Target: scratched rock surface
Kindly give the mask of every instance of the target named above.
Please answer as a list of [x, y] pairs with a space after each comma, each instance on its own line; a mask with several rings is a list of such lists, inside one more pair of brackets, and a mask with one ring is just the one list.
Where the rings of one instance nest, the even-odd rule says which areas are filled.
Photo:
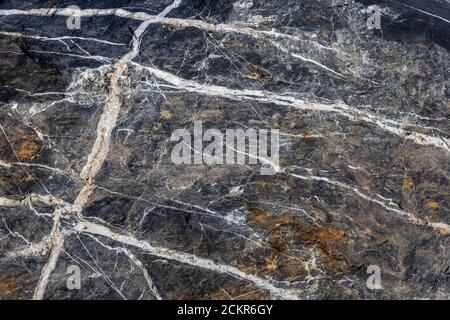
[[[444, 0], [414, 1], [257, 0], [47, 1], [25, 1], [0, 0], [0, 299], [450, 299], [450, 143], [450, 88], [450, 1]], [[261, 175], [261, 165], [176, 165], [171, 161], [172, 131], [182, 128], [193, 130], [194, 121], [202, 121], [204, 129], [276, 129], [280, 131], [279, 165], [275, 175]], [[381, 10], [381, 30], [367, 28], [367, 6], [376, 3]], [[368, 267], [379, 267], [382, 288], [367, 287]], [[80, 268], [80, 289], [67, 287], [73, 265]], [[79, 29], [68, 29], [67, 20], [81, 15]]]

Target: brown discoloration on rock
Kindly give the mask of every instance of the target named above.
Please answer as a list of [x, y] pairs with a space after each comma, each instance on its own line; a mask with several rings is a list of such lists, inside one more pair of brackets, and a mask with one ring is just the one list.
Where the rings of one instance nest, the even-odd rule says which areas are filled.
[[300, 135], [300, 139], [304, 141], [307, 141], [313, 138], [313, 135], [309, 133], [304, 133]]
[[439, 208], [439, 204], [435, 201], [434, 200], [430, 200], [429, 202], [428, 200], [427, 207], [427, 208], [433, 210], [437, 210]]
[[0, 281], [0, 300], [18, 300], [27, 299], [31, 298], [29, 293], [24, 290], [24, 284], [30, 283], [28, 279], [20, 275], [18, 276], [11, 276], [4, 279]]
[[169, 110], [163, 109], [160, 112], [161, 119], [162, 118], [166, 120], [170, 120], [171, 119], [173, 115]]
[[256, 192], [258, 193], [265, 192], [263, 191], [267, 190], [268, 184], [268, 182], [267, 182], [263, 180], [263, 181], [258, 182], [256, 186]]
[[17, 156], [21, 162], [22, 161], [27, 162], [33, 160], [34, 157], [37, 156], [41, 148], [41, 144], [38, 140], [31, 136], [27, 136], [19, 140], [18, 144], [18, 148], [16, 152]]
[[0, 160], [4, 163], [19, 162], [17, 161], [28, 162], [35, 158], [40, 152], [42, 145], [40, 140], [36, 134], [31, 130], [29, 128], [25, 127], [14, 119], [8, 117], [4, 119], [0, 118]]
[[339, 229], [325, 228], [317, 228], [306, 232], [303, 238], [305, 241], [309, 241], [317, 244], [320, 248], [323, 255], [324, 261], [328, 267], [332, 270], [336, 272], [344, 272], [348, 270], [345, 259], [340, 255], [336, 249], [344, 240], [345, 235], [345, 231]]
[[277, 215], [273, 215], [263, 211], [255, 207], [249, 207], [251, 224], [269, 231], [269, 243], [272, 248], [281, 253], [286, 253], [289, 249], [289, 243], [299, 241], [316, 245], [320, 248], [324, 262], [329, 269], [338, 273], [350, 271], [350, 264], [345, 257], [341, 255], [339, 248], [346, 243], [346, 231], [335, 228], [318, 227], [301, 221], [295, 216], [289, 213], [285, 213]]
[[246, 78], [253, 80], [262, 81], [266, 80], [266, 77], [265, 72], [255, 67], [251, 66], [248, 68], [247, 69], [245, 74]]
[[403, 187], [406, 189], [410, 189], [414, 186], [414, 182], [412, 178], [410, 177], [405, 177], [403, 180]]
[[443, 228], [439, 229], [439, 231], [440, 235], [446, 237], [450, 235], [449, 231], [446, 229]]
[[200, 112], [198, 119], [199, 120], [205, 121], [221, 117], [224, 113], [224, 111], [220, 109], [210, 109]]

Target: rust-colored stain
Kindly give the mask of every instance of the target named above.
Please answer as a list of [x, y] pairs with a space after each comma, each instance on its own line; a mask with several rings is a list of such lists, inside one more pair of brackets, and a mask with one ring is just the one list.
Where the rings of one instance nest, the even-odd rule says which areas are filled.
[[272, 272], [273, 272], [277, 271], [279, 267], [278, 263], [278, 259], [276, 258], [267, 258], [266, 261], [267, 262], [265, 268], [267, 271]]
[[345, 235], [345, 231], [339, 229], [323, 228], [318, 228], [307, 232], [305, 235], [304, 240], [312, 242], [316, 244], [320, 247], [323, 257], [325, 264], [332, 270], [336, 272], [342, 272], [346, 271], [347, 267], [345, 262], [335, 249], [338, 246], [343, 242]]
[[300, 139], [304, 141], [307, 141], [313, 138], [314, 136], [312, 134], [308, 133], [303, 133], [302, 135], [301, 133]]
[[406, 189], [410, 189], [414, 186], [414, 182], [412, 178], [410, 177], [405, 177], [403, 181], [403, 187]]
[[25, 285], [29, 282], [25, 277], [19, 276], [11, 276], [0, 281], [0, 300], [14, 300], [29, 299], [29, 293], [23, 289]]
[[171, 119], [173, 115], [172, 114], [169, 110], [161, 109], [160, 112], [161, 119], [162, 118], [166, 120], [170, 120]]
[[245, 77], [248, 79], [257, 81], [262, 82], [266, 82], [270, 79], [267, 78], [267, 74], [262, 70], [254, 66], [249, 66], [251, 67], [248, 67], [245, 73]]
[[20, 161], [25, 161], [23, 162], [31, 161], [39, 152], [41, 148], [40, 144], [37, 140], [30, 136], [28, 136], [19, 140], [18, 145], [18, 147], [16, 151], [17, 157], [18, 157]]
[[436, 201], [432, 200], [427, 203], [427, 208], [433, 210], [437, 210], [439, 208], [439, 204]]
[[305, 243], [311, 243], [316, 245], [320, 248], [324, 262], [329, 269], [335, 272], [345, 272], [349, 270], [349, 263], [340, 253], [339, 248], [346, 243], [346, 233], [343, 229], [319, 227], [301, 221], [295, 216], [289, 213], [285, 213], [273, 215], [263, 211], [255, 207], [249, 207], [250, 215], [250, 222], [255, 225], [269, 232], [269, 245], [275, 250], [280, 253], [285, 253], [288, 249], [289, 242], [301, 241]]
[[259, 193], [263, 192], [267, 190], [268, 184], [266, 181], [261, 181], [257, 183], [256, 187], [256, 191]]

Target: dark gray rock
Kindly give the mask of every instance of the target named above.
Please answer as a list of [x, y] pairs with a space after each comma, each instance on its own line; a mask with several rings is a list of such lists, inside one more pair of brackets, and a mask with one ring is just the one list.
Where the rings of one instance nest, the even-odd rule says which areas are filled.
[[[450, 3], [446, 0], [418, 1], [249, 0], [193, 1], [127, 1], [0, 1], [0, 299], [8, 299], [346, 299], [449, 299], [450, 197], [449, 65]], [[173, 164], [171, 133], [184, 128], [193, 133], [195, 121], [201, 121], [205, 129], [277, 129], [280, 133], [278, 173], [261, 176], [262, 163], [241, 165]], [[380, 6], [381, 29], [370, 30], [367, 26], [369, 4]], [[368, 271], [374, 266], [380, 270], [382, 288], [367, 287]], [[73, 266], [80, 267], [80, 289], [70, 289], [71, 271]], [[80, 29], [68, 29], [67, 21], [81, 15]], [[81, 11], [69, 11], [69, 5], [78, 5]]]

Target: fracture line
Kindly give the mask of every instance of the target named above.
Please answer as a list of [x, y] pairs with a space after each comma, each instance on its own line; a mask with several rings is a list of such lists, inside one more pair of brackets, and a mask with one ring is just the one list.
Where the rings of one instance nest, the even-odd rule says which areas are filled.
[[181, 90], [201, 94], [235, 100], [249, 100], [291, 107], [303, 110], [337, 113], [351, 120], [359, 119], [375, 125], [384, 130], [406, 139], [411, 140], [420, 145], [433, 145], [450, 153], [450, 144], [447, 138], [430, 136], [420, 133], [406, 130], [401, 128], [401, 123], [397, 121], [380, 117], [351, 107], [344, 103], [326, 104], [311, 102], [298, 99], [294, 97], [281, 95], [267, 91], [252, 90], [244, 89], [232, 89], [225, 87], [211, 84], [205, 85], [192, 80], [187, 80], [165, 71], [152, 67], [146, 66], [133, 62], [131, 63], [140, 69], [147, 70], [152, 76], [176, 86]]
[[45, 165], [37, 163], [16, 162], [8, 162], [0, 160], [0, 166], [4, 167], [9, 169], [16, 165], [22, 167], [33, 167], [57, 173], [61, 175], [70, 176], [67, 172], [61, 169], [52, 167]]
[[[87, 182], [78, 195], [74, 202], [74, 206], [80, 216], [84, 206], [87, 202], [89, 197], [94, 189], [92, 184], [92, 180], [100, 170], [108, 154], [110, 146], [112, 132], [116, 125], [122, 104], [123, 95], [122, 88], [119, 81], [121, 76], [126, 73], [129, 64], [139, 53], [142, 37], [149, 25], [155, 22], [155, 19], [149, 19], [141, 24], [134, 32], [132, 43], [132, 50], [119, 59], [110, 78], [109, 95], [103, 108], [103, 112], [99, 121], [97, 128], [97, 137], [91, 152], [88, 156], [87, 162], [80, 173], [80, 177]], [[181, 3], [177, 0], [159, 15], [164, 15]]]
[[55, 268], [60, 254], [63, 248], [64, 240], [64, 234], [60, 228], [60, 220], [61, 212], [57, 212], [54, 217], [54, 223], [51, 234], [52, 243], [52, 248], [50, 254], [50, 256], [43, 268], [41, 274], [39, 281], [34, 293], [33, 298], [35, 300], [42, 300], [51, 274]]
[[272, 281], [260, 278], [254, 275], [246, 273], [235, 267], [217, 263], [211, 260], [199, 257], [195, 255], [186, 253], [179, 252], [166, 248], [153, 246], [147, 242], [135, 238], [129, 235], [122, 235], [114, 232], [105, 226], [85, 221], [80, 221], [73, 229], [78, 232], [102, 236], [124, 244], [138, 248], [143, 250], [149, 254], [163, 258], [176, 261], [185, 264], [206, 269], [212, 271], [226, 274], [244, 280], [250, 281], [260, 288], [268, 290], [273, 295], [279, 298], [286, 299], [298, 299], [299, 297], [295, 290], [276, 287]]
[[331, 180], [325, 177], [315, 176], [308, 176], [290, 173], [288, 174], [291, 176], [300, 179], [304, 180], [308, 180], [319, 181], [334, 185], [340, 187], [344, 189], [349, 190], [358, 196], [370, 202], [375, 203], [379, 205], [385, 209], [396, 213], [406, 218], [412, 223], [419, 226], [429, 226], [438, 231], [446, 233], [450, 233], [450, 226], [444, 223], [438, 222], [431, 222], [425, 221], [417, 217], [411, 213], [391, 207], [387, 205], [382, 201], [371, 197], [367, 195], [362, 192], [357, 188], [338, 181]]
[[[269, 37], [287, 39], [294, 41], [307, 42], [312, 44], [320, 49], [330, 50], [334, 51], [334, 48], [324, 46], [314, 41], [305, 39], [294, 35], [281, 33], [275, 31], [259, 30], [247, 27], [241, 27], [229, 24], [215, 24], [193, 19], [166, 18], [165, 15], [175, 7], [179, 5], [181, 1], [177, 0], [169, 10], [170, 6], [159, 15], [152, 15], [142, 12], [131, 12], [121, 9], [88, 9], [84, 10], [64, 9], [42, 9], [20, 10], [0, 10], [0, 15], [14, 15], [67, 16], [89, 17], [115, 15], [116, 16], [131, 19], [144, 21], [151, 20], [155, 22], [180, 28], [192, 27], [212, 32], [231, 33], [236, 33], [246, 35], [256, 39]], [[317, 66], [342, 77], [343, 75], [310, 58], [306, 58], [300, 55], [291, 54], [288, 49], [283, 49], [283, 51], [306, 62], [310, 62]], [[281, 46], [279, 43], [277, 47]]]
[[90, 41], [115, 46], [126, 46], [126, 44], [113, 42], [108, 41], [94, 38], [88, 38], [72, 36], [50, 37], [40, 36], [34, 35], [30, 35], [17, 32], [12, 32], [0, 31], [0, 35], [15, 37], [22, 38], [26, 38], [47, 41], [57, 41], [70, 40], [74, 39], [75, 40]]
[[[89, 196], [93, 190], [92, 185], [92, 180], [99, 171], [108, 154], [110, 146], [112, 132], [116, 125], [122, 104], [123, 95], [122, 88], [120, 84], [120, 78], [128, 69], [129, 64], [139, 53], [142, 37], [149, 26], [156, 21], [154, 18], [144, 21], [134, 32], [131, 51], [121, 57], [115, 65], [115, 69], [110, 78], [109, 94], [97, 127], [97, 138], [91, 152], [88, 157], [87, 162], [80, 173], [80, 177], [88, 182], [78, 196], [74, 203], [80, 213]], [[162, 17], [167, 14], [182, 2], [177, 0], [165, 9], [158, 17]]]
[[140, 268], [147, 282], [149, 289], [153, 295], [158, 299], [156, 300], [162, 300], [162, 297], [153, 281], [150, 276], [147, 270], [141, 261], [129, 250], [125, 248], [112, 247], [105, 244], [95, 237], [89, 234], [87, 235], [89, 237], [104, 247], [114, 251], [121, 252], [127, 255], [132, 262]]
[[6, 256], [9, 258], [25, 257], [36, 256], [42, 256], [46, 254], [47, 254], [51, 247], [51, 237], [47, 235], [38, 243], [32, 243], [28, 246], [26, 248], [7, 253]]
[[[167, 8], [160, 15], [153, 15], [143, 12], [132, 12], [121, 9], [94, 9], [76, 10], [67, 8], [55, 9], [49, 9], [40, 9], [20, 10], [16, 9], [4, 10], [0, 10], [0, 16], [12, 16], [16, 15], [33, 16], [63, 16], [67, 17], [72, 16], [86, 17], [109, 16], [113, 15], [119, 17], [142, 21], [155, 19], [155, 21], [164, 24], [181, 27], [195, 27], [214, 32], [230, 32], [244, 34], [251, 36], [255, 38], [259, 38], [266, 36], [285, 39], [302, 42], [308, 42], [322, 49], [334, 51], [335, 49], [330, 47], [324, 46], [317, 42], [294, 35], [282, 33], [272, 30], [259, 30], [248, 27], [242, 27], [229, 24], [214, 24], [198, 20], [190, 19], [168, 18], [164, 16], [168, 14]], [[172, 7], [176, 3], [179, 5], [181, 1], [176, 0]]]
[[34, 50], [29, 50], [29, 52], [33, 52], [43, 54], [51, 54], [61, 56], [67, 56], [72, 57], [89, 60], [93, 60], [105, 63], [109, 63], [113, 60], [110, 58], [109, 58], [101, 56], [86, 56], [75, 54], [65, 53], [52, 51]]

